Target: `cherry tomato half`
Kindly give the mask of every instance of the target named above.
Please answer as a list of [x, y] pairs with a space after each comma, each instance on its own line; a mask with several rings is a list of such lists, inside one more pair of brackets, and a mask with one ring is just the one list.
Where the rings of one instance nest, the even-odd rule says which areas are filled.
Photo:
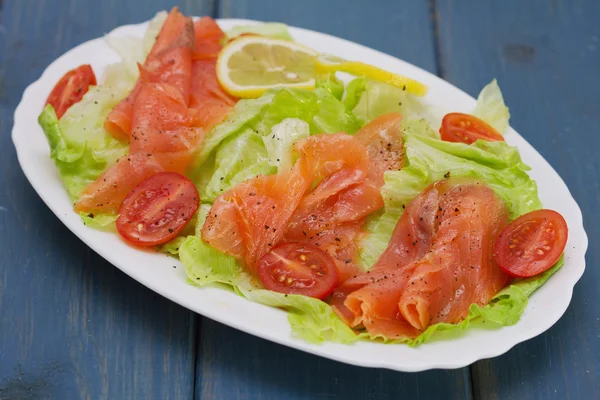
[[199, 202], [198, 192], [193, 182], [181, 175], [173, 172], [161, 172], [152, 176], [141, 183], [130, 192], [121, 205], [118, 212], [119, 216], [116, 222], [117, 229], [123, 238], [135, 245], [142, 246], [152, 246], [165, 243], [175, 238], [182, 230], [197, 210]]
[[468, 144], [472, 144], [479, 139], [490, 141], [504, 141], [502, 135], [494, 128], [482, 120], [472, 115], [459, 113], [449, 113], [444, 116], [440, 130], [441, 139], [446, 141], [455, 142], [460, 142]]
[[267, 289], [286, 294], [298, 294], [323, 299], [332, 292], [338, 280], [338, 271], [332, 258], [324, 251], [313, 245], [290, 242], [276, 246], [272, 251], [261, 258], [258, 264], [258, 275], [263, 284]]
[[90, 85], [96, 85], [97, 83], [95, 75], [90, 65], [86, 64], [68, 72], [60, 79], [51, 92], [45, 104], [52, 104], [58, 118], [62, 117], [69, 107], [80, 101], [88, 90]]
[[522, 278], [529, 277], [542, 273], [556, 263], [563, 252], [567, 242], [568, 234], [568, 227], [562, 215], [552, 210], [537, 210], [532, 212], [525, 214], [511, 222], [500, 234], [496, 240], [494, 247], [494, 258], [499, 267], [509, 275]]

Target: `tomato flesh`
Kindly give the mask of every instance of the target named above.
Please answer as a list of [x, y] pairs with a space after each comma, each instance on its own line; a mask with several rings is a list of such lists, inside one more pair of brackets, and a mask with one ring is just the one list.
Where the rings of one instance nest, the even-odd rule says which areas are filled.
[[272, 251], [261, 258], [258, 263], [258, 275], [266, 289], [287, 294], [299, 294], [321, 299], [327, 297], [333, 290], [338, 280], [338, 272], [334, 262], [328, 254], [314, 245], [290, 242], [276, 246]]
[[85, 64], [66, 73], [57, 83], [46, 100], [46, 104], [52, 104], [58, 118], [60, 119], [68, 109], [74, 104], [80, 101], [88, 90], [90, 85], [96, 85], [97, 83], [95, 74], [89, 64]]
[[193, 182], [181, 175], [173, 172], [162, 172], [154, 175], [142, 182], [130, 192], [121, 205], [118, 212], [119, 216], [116, 222], [118, 232], [129, 242], [138, 246], [152, 246], [165, 243], [175, 238], [182, 230], [197, 210], [199, 202], [198, 192]]
[[509, 275], [521, 278], [530, 277], [542, 273], [557, 262], [564, 250], [568, 237], [568, 227], [562, 215], [552, 210], [536, 210], [518, 218], [505, 227], [496, 240], [494, 247], [494, 258], [499, 267]]
[[484, 121], [472, 115], [460, 113], [449, 113], [444, 116], [440, 130], [441, 139], [446, 141], [455, 142], [459, 142], [471, 144], [480, 139], [491, 141], [504, 141], [503, 136], [495, 129]]

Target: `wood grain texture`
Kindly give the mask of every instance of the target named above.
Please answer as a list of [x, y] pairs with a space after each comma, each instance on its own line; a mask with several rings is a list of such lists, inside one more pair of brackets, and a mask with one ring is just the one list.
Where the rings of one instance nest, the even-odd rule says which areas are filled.
[[409, 374], [380, 369], [372, 369], [350, 366], [292, 349], [254, 337], [204, 318], [202, 325], [202, 333], [198, 347], [197, 386], [196, 399], [238, 399], [285, 400], [315, 399], [373, 400], [388, 399], [392, 400], [415, 399], [470, 399], [471, 389], [467, 369], [452, 371], [433, 371]]
[[582, 209], [585, 227], [590, 240], [585, 275], [575, 288], [573, 299], [565, 316], [551, 329], [539, 337], [522, 344], [501, 357], [475, 364], [472, 369], [475, 398], [484, 399], [600, 399], [600, 304], [599, 300], [600, 271], [597, 267], [600, 262], [600, 221], [597, 210], [600, 199], [600, 161], [598, 157], [600, 116], [600, 82], [598, 78], [600, 69], [600, 3], [596, 1], [540, 1], [467, 2], [439, 0], [436, 19], [439, 35], [440, 63], [444, 78], [473, 95], [494, 76], [498, 79], [512, 114], [511, 124], [549, 161], [565, 181]]
[[[0, 161], [0, 399], [193, 399], [194, 366], [198, 316], [148, 290], [100, 258], [69, 232], [41, 201], [20, 170], [10, 136], [14, 109], [25, 87], [39, 77], [44, 68], [58, 56], [77, 44], [99, 36], [120, 25], [147, 20], [158, 10], [171, 7], [175, 2], [152, 0], [140, 8], [136, 0], [73, 1], [61, 0], [4, 0], [0, 5], [0, 136], [3, 151]], [[213, 12], [211, 2], [183, 1], [181, 7], [184, 12], [202, 14]]]
[[[471, 392], [468, 369], [453, 371], [434, 371], [421, 374], [406, 374], [377, 369], [358, 368], [324, 359], [262, 340], [204, 318], [199, 339], [196, 390], [196, 397], [203, 399], [396, 399], [430, 399], [442, 395], [448, 399], [469, 399]], [[361, 1], [319, 1], [315, 0], [299, 2], [277, 1], [235, 1], [225, 0], [220, 5], [218, 17], [233, 17], [284, 22], [293, 25], [328, 33], [358, 42], [403, 58], [430, 71], [435, 71], [433, 41], [427, 4], [423, 2], [379, 1], [377, 7], [371, 7]]]

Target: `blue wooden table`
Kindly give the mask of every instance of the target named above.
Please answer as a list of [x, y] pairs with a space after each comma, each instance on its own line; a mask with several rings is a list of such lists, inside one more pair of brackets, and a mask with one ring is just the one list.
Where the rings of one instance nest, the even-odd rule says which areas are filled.
[[600, 3], [596, 0], [463, 1], [351, 0], [181, 0], [178, 4], [185, 14], [275, 20], [340, 36], [407, 60], [474, 94], [494, 76], [499, 80], [512, 115], [511, 124], [532, 143], [563, 177], [582, 209], [590, 241], [586, 274], [577, 286], [568, 312], [552, 329], [493, 360], [486, 360], [459, 370], [409, 374], [348, 366], [279, 346], [205, 319], [151, 292], [100, 258], [70, 233], [39, 199], [19, 168], [10, 138], [13, 112], [25, 87], [37, 78], [51, 61], [77, 44], [99, 36], [120, 25], [148, 20], [157, 11], [177, 4], [170, 0], [0, 0], [0, 138], [3, 151], [0, 157], [0, 399], [437, 399], [600, 399], [600, 233], [600, 156]]

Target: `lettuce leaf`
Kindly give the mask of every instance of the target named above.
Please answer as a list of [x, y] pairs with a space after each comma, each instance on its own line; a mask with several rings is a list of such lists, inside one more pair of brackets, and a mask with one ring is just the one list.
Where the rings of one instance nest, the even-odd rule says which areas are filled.
[[357, 117], [367, 122], [383, 114], [393, 112], [400, 112], [405, 119], [421, 118], [425, 111], [425, 107], [419, 102], [417, 98], [408, 92], [400, 88], [376, 81], [371, 81], [364, 78], [355, 78], [348, 84], [343, 98], [343, 102], [347, 109], [351, 110]]
[[[93, 116], [107, 114], [111, 108], [111, 102], [106, 99], [112, 98], [106, 88], [94, 87], [88, 92], [81, 101], [70, 108], [59, 122], [52, 105], [47, 105], [39, 116], [38, 121], [46, 136], [50, 147], [50, 156], [54, 160], [71, 201], [75, 202], [86, 185], [96, 180], [100, 174], [128, 151], [128, 145], [120, 142], [104, 132], [102, 125], [104, 120]], [[82, 216], [84, 224], [96, 227], [104, 227], [115, 221], [116, 216], [103, 216], [90, 214]], [[92, 117], [88, 118], [79, 118], [77, 113], [84, 111]], [[103, 98], [105, 101], [96, 101], [95, 98]]]
[[282, 23], [268, 22], [269, 23], [253, 24], [235, 26], [226, 32], [226, 39], [230, 40], [243, 34], [254, 34], [282, 40], [293, 41], [293, 38], [290, 34], [287, 25]]
[[[121, 62], [109, 66], [105, 69], [102, 85], [92, 86], [79, 102], [71, 106], [59, 121], [52, 106], [47, 105], [37, 119], [46, 136], [50, 147], [50, 154], [58, 169], [69, 196], [74, 203], [84, 187], [93, 181], [119, 158], [128, 152], [128, 144], [118, 141], [104, 130], [104, 121], [112, 109], [129, 94], [135, 83], [138, 75], [137, 62], [143, 62], [152, 45], [167, 13], [159, 13], [153, 20], [143, 39], [124, 37], [106, 37], [106, 41], [124, 58]], [[87, 215], [81, 214], [84, 224], [99, 228], [107, 227], [116, 220], [117, 215]]]
[[430, 184], [447, 176], [458, 177], [469, 177], [479, 179], [489, 185], [502, 200], [507, 204], [511, 219], [541, 207], [537, 192], [537, 186], [527, 173], [529, 167], [523, 163], [517, 148], [508, 145], [504, 142], [489, 142], [480, 140], [471, 145], [448, 142], [430, 137], [427, 133], [405, 130], [404, 135], [407, 165], [400, 171], [387, 172], [384, 177], [385, 183], [382, 189], [385, 205], [385, 215], [369, 223], [368, 228], [370, 233], [361, 243], [361, 259], [365, 267], [372, 266], [385, 248], [381, 243], [388, 243], [394, 228], [390, 221], [398, 220], [406, 204], [415, 197]]
[[200, 168], [215, 151], [218, 146], [227, 138], [239, 133], [245, 129], [252, 128], [261, 117], [266, 109], [272, 101], [275, 94], [274, 92], [267, 92], [257, 99], [245, 100], [239, 101], [235, 106], [231, 114], [221, 123], [212, 128], [205, 138], [201, 151], [195, 159], [192, 169]]
[[185, 236], [179, 236], [174, 239], [170, 241], [159, 247], [159, 251], [168, 254], [175, 256], [179, 255], [179, 251], [186, 238]]
[[[355, 133], [363, 124], [350, 112], [348, 112], [342, 103], [326, 89], [318, 88], [314, 91], [308, 91], [286, 88], [269, 90], [257, 99], [239, 101], [230, 115], [221, 123], [215, 126], [207, 135], [201, 151], [195, 158], [187, 173], [200, 189], [203, 182], [209, 182], [210, 191], [208, 201], [216, 195], [232, 186], [225, 181], [221, 186], [215, 180], [216, 174], [212, 168], [217, 168], [218, 154], [222, 146], [242, 147], [236, 145], [233, 141], [248, 139], [243, 134], [251, 131], [261, 137], [272, 136], [272, 128], [287, 118], [294, 118], [305, 122], [308, 126], [311, 134], [320, 133], [333, 133], [340, 132]], [[263, 158], [257, 157], [253, 166], [253, 174], [267, 173]], [[244, 166], [245, 176], [250, 177], [250, 164]], [[223, 152], [223, 157], [220, 165], [226, 164], [227, 153]], [[239, 171], [238, 167], [231, 165], [232, 170]], [[216, 157], [211, 165], [211, 157]]]
[[256, 302], [270, 306], [282, 308], [288, 311], [288, 321], [290, 322], [293, 334], [310, 342], [318, 343], [328, 340], [344, 343], [348, 343], [357, 339], [357, 335], [346, 325], [339, 318], [328, 304], [317, 299], [299, 295], [289, 295], [262, 289], [243, 271], [234, 258], [218, 251], [206, 244], [198, 236], [188, 236], [179, 250], [179, 255], [185, 267], [190, 283], [201, 286], [217, 283], [228, 285], [238, 294]]
[[513, 325], [518, 322], [528, 303], [528, 297], [532, 294], [548, 280], [551, 276], [563, 266], [564, 262], [564, 255], [555, 265], [540, 275], [518, 281], [500, 291], [487, 305], [481, 306], [473, 303], [470, 307], [468, 316], [462, 321], [456, 324], [440, 323], [430, 326], [420, 335], [414, 339], [402, 341], [411, 346], [417, 346], [429, 340], [437, 333], [442, 333], [447, 338], [452, 337], [449, 335], [458, 335], [474, 323], [481, 324], [487, 323], [488, 327], [497, 327]]
[[485, 86], [478, 96], [477, 104], [472, 114], [480, 118], [488, 123], [502, 134], [504, 134], [508, 128], [510, 115], [509, 111], [504, 102], [503, 96], [495, 78], [492, 82]]
[[[59, 170], [60, 174], [71, 200], [75, 201], [84, 187], [89, 183], [95, 180], [108, 166], [113, 164], [120, 157], [127, 153], [128, 147], [104, 132], [102, 115], [106, 116], [113, 104], [106, 99], [111, 98], [111, 93], [100, 87], [91, 89], [81, 102], [72, 106], [59, 121], [52, 106], [48, 104], [39, 116], [38, 121], [45, 133], [50, 147], [50, 154]], [[79, 118], [77, 112], [87, 112], [88, 118]], [[106, 100], [96, 103], [94, 99], [104, 96]]]
[[274, 126], [271, 132], [271, 136], [266, 136], [262, 138], [268, 154], [268, 161], [269, 165], [276, 167], [278, 173], [293, 167], [293, 160], [292, 156], [294, 145], [302, 139], [307, 138], [310, 134], [309, 124], [304, 121], [296, 118], [286, 118], [280, 123]]
[[222, 193], [230, 189], [237, 184], [260, 174], [272, 174], [277, 170], [269, 163], [267, 151], [263, 142], [263, 138], [252, 130], [247, 128], [247, 129], [234, 136], [227, 139], [219, 146], [215, 156], [214, 171], [205, 189], [202, 197], [203, 201], [212, 202]]
[[332, 94], [337, 100], [342, 100], [344, 93], [345, 89], [345, 85], [341, 80], [336, 77], [335, 73], [330, 73], [329, 75], [321, 76], [317, 77], [316, 84], [316, 88], [320, 88], [325, 90]]
[[[400, 88], [376, 81], [370, 81], [365, 78], [356, 78], [348, 84], [342, 100], [345, 107], [364, 123], [368, 122], [381, 115], [392, 112], [400, 112], [403, 116], [402, 124], [405, 129], [415, 130], [414, 124], [422, 129], [426, 124], [427, 128], [426, 134], [433, 137], [439, 137], [437, 131], [441, 123], [444, 113], [440, 108], [423, 103], [421, 99]], [[435, 127], [435, 130], [430, 127]]]
[[350, 113], [338, 99], [327, 90], [320, 88], [310, 91], [285, 88], [274, 91], [272, 102], [256, 125], [256, 129], [263, 134], [269, 134], [272, 127], [286, 118], [298, 118], [309, 124], [311, 134], [344, 132], [354, 134], [363, 124], [351, 112]]

